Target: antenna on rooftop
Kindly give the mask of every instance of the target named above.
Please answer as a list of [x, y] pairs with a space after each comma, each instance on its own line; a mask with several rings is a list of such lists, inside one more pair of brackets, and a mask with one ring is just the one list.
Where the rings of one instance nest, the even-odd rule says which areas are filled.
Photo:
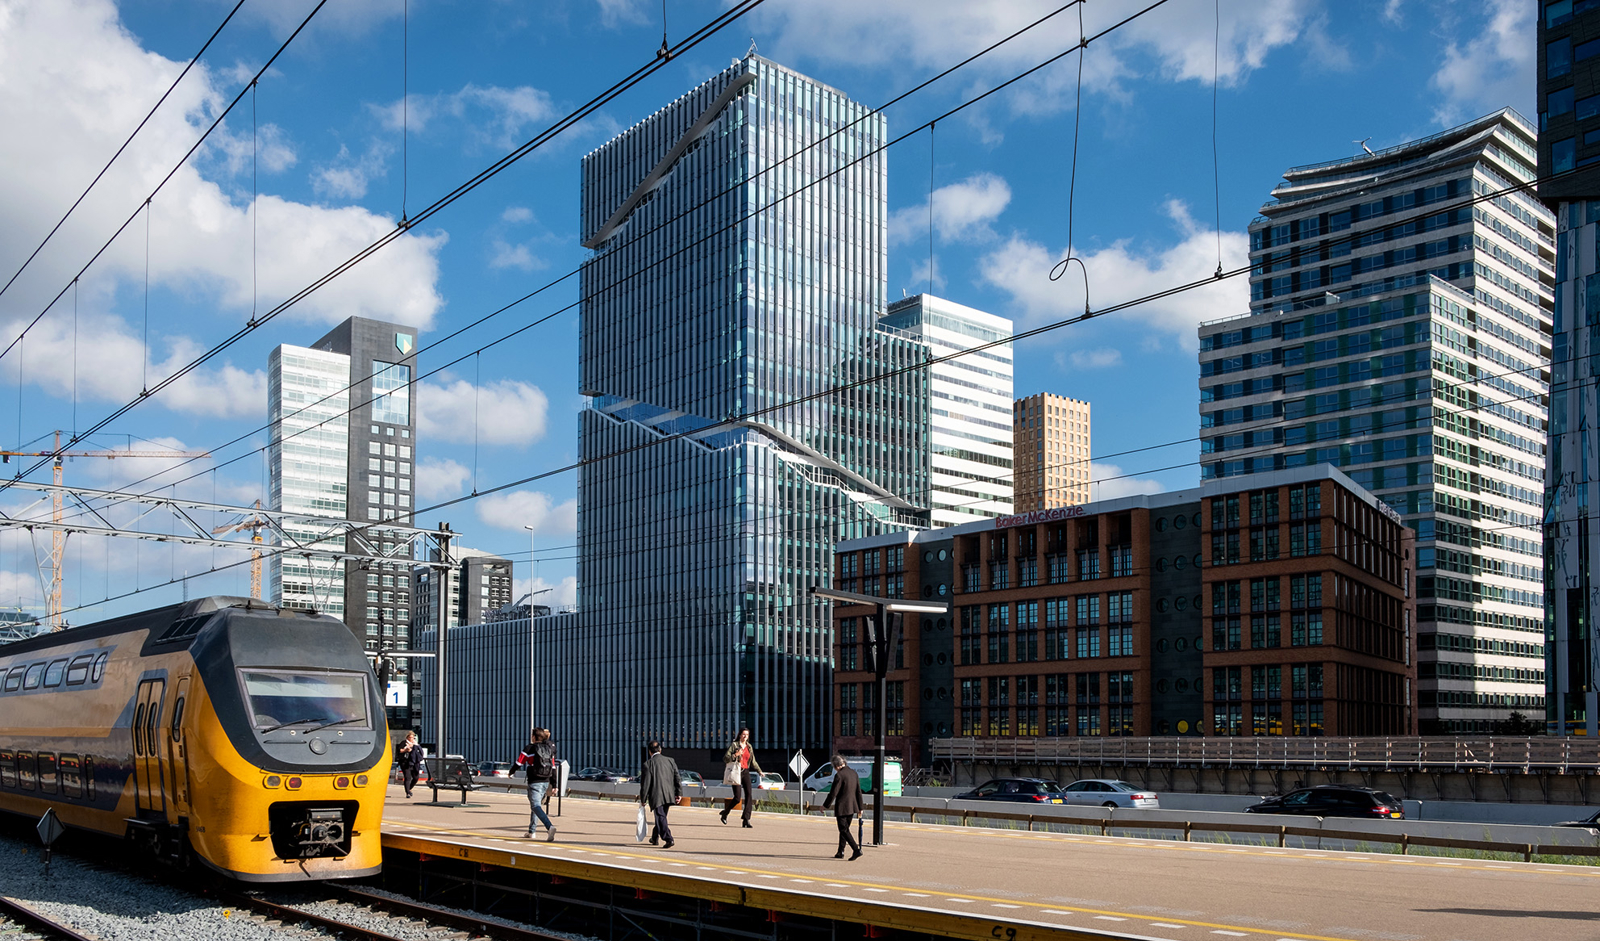
[[1374, 155], [1373, 151], [1366, 143], [1372, 139], [1370, 136], [1368, 138], [1351, 141], [1357, 144], [1364, 150], [1367, 155]]

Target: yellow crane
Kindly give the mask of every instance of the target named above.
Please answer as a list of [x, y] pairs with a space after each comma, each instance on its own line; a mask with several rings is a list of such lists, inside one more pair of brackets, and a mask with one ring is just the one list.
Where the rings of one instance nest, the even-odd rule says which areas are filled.
[[[52, 457], [53, 484], [59, 489], [63, 484], [63, 459], [69, 457], [105, 458], [110, 459], [135, 457], [144, 458], [188, 458], [209, 456], [209, 452], [158, 449], [146, 450], [99, 450], [61, 451], [62, 432], [58, 430], [54, 432], [55, 449], [49, 451], [22, 451], [0, 450], [0, 454], [8, 462], [11, 457]], [[60, 529], [52, 530], [49, 560], [51, 576], [47, 592], [47, 627], [53, 631], [62, 629], [62, 598], [64, 555], [67, 534]], [[59, 526], [63, 518], [63, 500], [61, 491], [57, 488], [52, 497], [52, 521]]]
[[[225, 525], [213, 528], [213, 536], [236, 532], [250, 531], [252, 535], [252, 542], [258, 546], [263, 542], [261, 531], [269, 526], [269, 521], [259, 514], [238, 519]], [[261, 590], [262, 586], [261, 549], [253, 548], [251, 554], [251, 597], [258, 599], [262, 598]], [[259, 499], [254, 502], [254, 509], [259, 510], [263, 508]]]

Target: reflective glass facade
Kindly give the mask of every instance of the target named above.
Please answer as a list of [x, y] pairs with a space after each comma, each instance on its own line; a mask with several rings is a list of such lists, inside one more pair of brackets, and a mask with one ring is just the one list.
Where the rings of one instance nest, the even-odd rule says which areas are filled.
[[830, 609], [808, 593], [830, 581], [835, 542], [927, 519], [927, 376], [915, 368], [878, 382], [861, 381], [925, 361], [925, 345], [877, 326], [885, 296], [885, 164], [883, 119], [866, 112], [842, 94], [757, 56], [745, 58], [584, 158], [581, 227], [594, 254], [583, 271], [580, 382], [590, 404], [581, 417], [578, 539], [581, 630], [559, 657], [583, 696], [535, 690], [535, 716], [549, 716], [566, 755], [585, 763], [631, 767], [645, 738], [717, 756], [740, 725], [749, 725], [759, 749], [827, 748], [831, 652]]
[[[349, 415], [349, 357], [341, 354], [285, 345], [275, 348], [269, 358], [269, 507], [278, 510], [342, 518], [347, 514]], [[267, 554], [267, 590], [270, 600], [288, 606], [315, 609], [344, 618], [344, 563], [273, 554]], [[292, 535], [308, 543], [321, 534], [308, 529]], [[343, 550], [343, 537], [326, 542], [330, 552]]]

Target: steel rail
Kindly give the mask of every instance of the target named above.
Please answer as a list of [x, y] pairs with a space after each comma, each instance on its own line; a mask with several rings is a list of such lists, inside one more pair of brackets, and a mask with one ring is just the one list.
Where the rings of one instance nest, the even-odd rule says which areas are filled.
[[352, 902], [389, 910], [395, 913], [487, 937], [500, 941], [565, 941], [565, 936], [553, 934], [532, 928], [508, 925], [487, 919], [474, 913], [449, 910], [413, 900], [382, 895], [360, 886], [340, 885], [331, 887], [352, 898]]
[[12, 897], [0, 895], [0, 914], [37, 930], [66, 937], [72, 941], [98, 941], [98, 939], [81, 933], [68, 926], [45, 915], [28, 905]]
[[217, 890], [210, 893], [217, 902], [288, 923], [304, 923], [342, 937], [364, 939], [368, 941], [405, 941], [395, 935], [391, 935], [374, 928], [353, 924], [261, 898], [228, 890]]

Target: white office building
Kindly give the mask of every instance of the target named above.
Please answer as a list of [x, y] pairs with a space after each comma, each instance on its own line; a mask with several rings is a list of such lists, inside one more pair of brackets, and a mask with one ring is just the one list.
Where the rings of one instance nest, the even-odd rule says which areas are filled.
[[[269, 505], [270, 509], [342, 519], [347, 516], [348, 481], [350, 364], [347, 355], [282, 344], [269, 355]], [[345, 607], [345, 565], [341, 562], [268, 553], [267, 598], [286, 607], [311, 608], [344, 619]], [[290, 527], [291, 535], [306, 543], [317, 539], [324, 532]], [[325, 541], [328, 551], [344, 550], [343, 534]]]
[[[1013, 447], [1012, 424], [1013, 356], [1010, 343], [936, 363], [929, 369], [930, 495], [915, 501], [931, 507], [933, 526], [946, 526], [1013, 513]], [[923, 293], [889, 305], [879, 326], [899, 331], [923, 343], [934, 360], [984, 344], [1009, 338], [1013, 330], [1012, 320]]]

